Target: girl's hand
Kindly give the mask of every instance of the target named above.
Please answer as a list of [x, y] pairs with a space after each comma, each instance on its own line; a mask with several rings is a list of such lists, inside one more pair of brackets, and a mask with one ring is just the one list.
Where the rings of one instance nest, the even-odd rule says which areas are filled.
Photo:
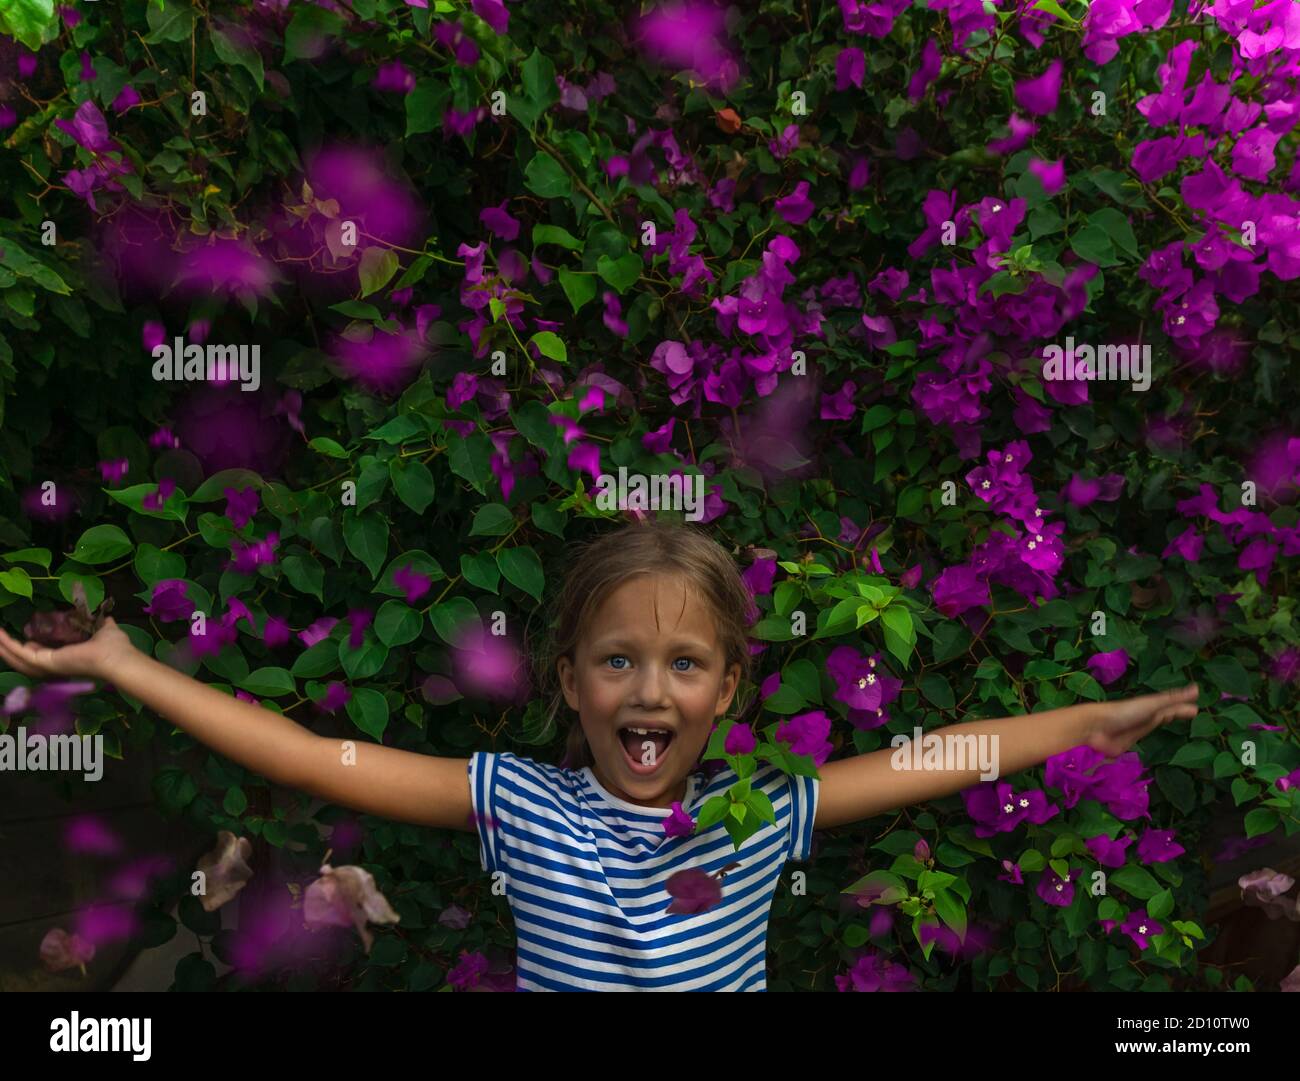
[[130, 639], [111, 617], [107, 617], [99, 631], [85, 642], [53, 649], [33, 642], [19, 643], [0, 628], [0, 661], [26, 676], [39, 679], [55, 676], [76, 676], [110, 680], [114, 670], [121, 660], [135, 649]]
[[1087, 743], [1089, 747], [1111, 758], [1127, 751], [1139, 740], [1160, 725], [1174, 720], [1191, 719], [1197, 715], [1198, 685], [1192, 684], [1178, 690], [1097, 704], [1095, 718]]

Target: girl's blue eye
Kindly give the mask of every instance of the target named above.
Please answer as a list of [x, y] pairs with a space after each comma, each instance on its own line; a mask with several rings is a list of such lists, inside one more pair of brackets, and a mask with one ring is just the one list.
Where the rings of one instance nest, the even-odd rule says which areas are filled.
[[[605, 658], [606, 664], [616, 659], [627, 659], [625, 655], [615, 654]], [[675, 661], [684, 660], [688, 662], [693, 665], [697, 663], [691, 658], [683, 656], [675, 659]], [[622, 671], [627, 669], [615, 666], [613, 670]], [[690, 671], [690, 669], [676, 669], [676, 671], [683, 672]]]

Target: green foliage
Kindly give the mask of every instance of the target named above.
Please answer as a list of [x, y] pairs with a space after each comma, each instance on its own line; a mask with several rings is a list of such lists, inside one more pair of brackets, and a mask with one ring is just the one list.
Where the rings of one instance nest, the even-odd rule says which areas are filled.
[[[722, 726], [709, 745], [742, 779], [699, 811], [699, 827], [722, 821], [736, 843], [775, 820], [775, 808], [748, 781], [760, 761], [806, 777], [816, 768], [776, 733], [800, 714], [826, 712], [837, 756], [880, 751], [896, 733], [1201, 683], [1203, 715], [1143, 740], [1153, 826], [1175, 829], [1185, 855], [1110, 870], [1106, 895], [1092, 894], [1090, 839], [1134, 828], [1089, 798], [1013, 833], [977, 838], [959, 795], [818, 834], [806, 894], [779, 889], [769, 933], [773, 989], [824, 989], [867, 948], [897, 955], [928, 989], [1074, 986], [1097, 990], [1214, 986], [1198, 964], [1205, 889], [1197, 849], [1218, 813], [1245, 838], [1291, 836], [1300, 825], [1300, 789], [1276, 786], [1300, 761], [1293, 689], [1269, 674], [1268, 658], [1300, 644], [1285, 552], [1262, 586], [1213, 527], [1198, 562], [1159, 555], [1184, 526], [1174, 506], [1204, 485], [1239, 492], [1247, 454], [1283, 412], [1297, 345], [1293, 298], [1275, 281], [1222, 317], [1251, 353], [1237, 379], [1186, 365], [1153, 330], [1156, 292], [1137, 272], [1151, 252], [1179, 239], [1197, 243], [1176, 176], [1144, 186], [1130, 168], [1138, 102], [1160, 90], [1158, 64], [1189, 29], [1179, 13], [1159, 34], [1127, 37], [1109, 66], [1082, 62], [1078, 5], [1037, 0], [1057, 20], [1038, 51], [1013, 29], [1008, 11], [954, 56], [946, 15], [917, 4], [881, 39], [846, 32], [839, 4], [734, 4], [727, 28], [748, 76], [725, 94], [640, 58], [621, 32], [626, 7], [599, 0], [510, 5], [506, 35], [460, 4], [370, 0], [268, 13], [241, 3], [132, 0], [79, 6], [80, 25], [67, 28], [49, 0], [8, 0], [0, 8], [3, 78], [21, 42], [40, 62], [5, 141], [0, 223], [0, 617], [15, 634], [35, 610], [68, 603], [78, 581], [93, 607], [108, 595], [138, 646], [322, 731], [455, 758], [488, 747], [558, 761], [566, 732], [544, 724], [535, 702], [509, 709], [443, 686], [462, 628], [502, 612], [511, 628], [540, 624], [574, 545], [610, 527], [565, 436], [576, 424], [606, 470], [699, 472], [726, 512], [705, 526], [730, 552], [777, 551], [775, 588], [757, 596], [758, 683], [779, 671], [780, 687], [754, 703], [754, 753], [726, 756]], [[1008, 305], [1084, 260], [1098, 267], [1065, 334], [1100, 342], [1117, 326], [1155, 340], [1157, 381], [1147, 396], [1094, 393], [1085, 404], [1053, 403], [1007, 333], [964, 343], [996, 368], [981, 447], [1020, 438], [1014, 394], [1052, 409], [1052, 428], [1034, 435], [1033, 486], [1066, 529], [1060, 595], [1034, 600], [1001, 584], [964, 621], [941, 614], [933, 579], [999, 530], [1001, 518], [971, 492], [952, 430], [924, 418], [914, 391], [936, 368], [934, 347], [898, 321], [899, 341], [866, 345], [861, 317], [894, 311], [873, 291], [858, 305], [832, 304], [822, 289], [846, 274], [863, 287], [884, 267], [907, 267], [935, 334], [953, 329], [930, 271], [974, 262], [978, 229], [937, 258], [909, 259], [929, 192], [1025, 199], [1028, 211], [979, 302]], [[514, 941], [507, 907], [480, 872], [477, 837], [369, 819], [356, 855], [403, 916], [399, 927], [305, 975], [275, 971], [264, 982], [421, 990], [442, 987], [463, 951], [506, 952]], [[741, 296], [778, 235], [799, 245], [784, 303], [819, 326], [794, 339], [827, 396], [853, 381], [852, 417], [814, 411], [772, 475], [744, 460], [734, 426], [764, 407], [746, 375], [742, 405], [673, 396], [674, 383], [650, 359], [662, 341], [725, 346], [788, 386], [789, 358], [764, 356], [756, 333], [720, 331], [715, 301]], [[275, 847], [300, 881], [312, 878], [325, 850], [302, 795], [271, 787], [114, 695], [95, 694], [80, 719], [121, 755], [142, 754], [155, 737], [174, 757], [153, 778], [159, 809]], [[263, 392], [247, 424], [187, 412], [192, 388], [154, 381], [141, 337], [147, 323], [175, 332], [207, 321], [213, 342], [260, 342]], [[98, 273], [91, 256], [133, 212], [168, 238], [144, 254], [226, 239], [257, 247], [280, 278], [269, 290], [204, 288]], [[375, 227], [386, 193], [351, 208], [364, 234], [348, 246], [338, 197], [306, 183], [311, 152], [335, 141], [375, 148], [378, 169], [417, 199], [423, 233], [402, 243]], [[825, 663], [843, 645], [873, 657], [903, 684], [885, 725], [856, 728]], [[992, 156], [1022, 74], [1042, 71], [1044, 54], [1066, 58], [1062, 103], [1023, 152]], [[170, 579], [214, 622], [238, 599], [252, 614], [216, 657], [183, 659], [186, 623], [154, 620], [143, 609]], [[90, 101], [106, 118], [124, 190], [96, 189], [96, 210], [69, 188], [69, 173], [104, 161], [56, 126]], [[429, 354], [397, 388], [368, 386], [347, 368], [340, 342], [362, 350], [407, 333]], [[685, 290], [666, 237], [681, 211], [699, 230], [687, 247], [707, 271], [697, 292]], [[1055, 497], [1077, 474], [1122, 476], [1124, 496], [1080, 506]], [[1103, 926], [1145, 907], [1167, 929], [1143, 952]], [[177, 965], [176, 990], [239, 987], [196, 953]], [[907, 88], [929, 39], [944, 42], [941, 82], [914, 101]], [[315, 644], [266, 645], [268, 619], [301, 632], [324, 617], [342, 621]], [[1030, 154], [1067, 162], [1068, 187], [1050, 198], [1029, 170]], [[431, 28], [457, 18], [482, 55], [461, 65]], [[836, 60], [847, 45], [865, 50], [863, 87], [836, 91]], [[773, 208], [806, 180], [818, 211], [794, 228]], [[1120, 683], [1102, 687], [1087, 659], [1123, 647], [1132, 663]], [[585, 87], [605, 71], [618, 90], [570, 109], [555, 79]], [[1078, 883], [1070, 905], [1045, 904], [1034, 888], [1049, 869]], [[957, 962], [942, 942], [979, 929], [998, 944]], [[627, 400], [578, 405], [595, 372], [627, 389]], [[512, 242], [488, 233], [480, 214], [501, 204], [522, 226]], [[382, 66], [400, 61], [414, 76], [405, 96], [372, 86]], [[1226, 39], [1208, 24], [1188, 84], [1196, 85]], [[45, 481], [77, 501], [66, 515], [33, 512]], [[242, 572], [234, 554], [275, 533], [273, 559]], [[226, 489], [259, 493], [255, 518], [235, 526]], [[221, 958], [232, 946], [188, 904], [181, 911]], [[1180, 618], [1215, 612], [1211, 640], [1179, 633]], [[312, 711], [337, 680], [351, 695], [329, 719]], [[850, 189], [847, 159], [871, 150], [871, 180]], [[644, 439], [673, 419], [673, 455], [652, 454]], [[895, 928], [872, 936], [870, 905], [890, 907]], [[523, 281], [500, 276], [509, 249], [530, 267]], [[799, 146], [781, 158], [770, 144], [794, 123]], [[1017, 791], [1045, 787], [1037, 768], [1007, 779]], [[609, 166], [648, 155], [656, 179]], [[1294, 507], [1266, 507], [1274, 527], [1295, 528]], [[409, 598], [398, 572], [427, 576], [429, 589]], [[143, 102], [119, 112], [111, 105], [128, 82]], [[1180, 447], [1157, 438], [1164, 422], [1186, 425]], [[1083, 112], [1095, 90], [1111, 97], [1104, 118]], [[649, 130], [672, 133], [676, 147], [637, 145]], [[153, 915], [148, 934], [165, 942], [176, 921]], [[455, 904], [472, 916], [464, 930], [439, 920]], [[719, 179], [734, 180], [733, 205], [709, 197]], [[126, 476], [105, 482], [97, 464], [123, 459]], [[347, 616], [372, 615], [354, 648]], [[324, 807], [317, 823], [346, 824], [344, 808]], [[181, 446], [149, 437], [175, 423]], [[485, 240], [481, 279], [465, 272]], [[1277, 149], [1289, 169], [1294, 132]], [[909, 127], [922, 150], [899, 149]], [[23, 682], [0, 672], [0, 694]]]

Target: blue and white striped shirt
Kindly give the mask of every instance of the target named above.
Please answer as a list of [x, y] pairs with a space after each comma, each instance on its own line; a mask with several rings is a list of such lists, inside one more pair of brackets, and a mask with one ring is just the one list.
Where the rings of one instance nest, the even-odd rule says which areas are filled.
[[[470, 757], [468, 771], [485, 872], [503, 872], [517, 931], [517, 985], [519, 990], [647, 990], [765, 991], [765, 951], [770, 907], [786, 860], [806, 860], [810, 850], [819, 783], [816, 779], [790, 776], [767, 764], [751, 777], [752, 789], [764, 791], [773, 804], [777, 825], [765, 824], [736, 850], [723, 822], [688, 837], [665, 837], [662, 822], [672, 811], [638, 806], [613, 796], [597, 782], [590, 769], [568, 770], [505, 753], [480, 752]], [[691, 915], [668, 914], [667, 878], [688, 867], [711, 873], [738, 862], [722, 881], [722, 901], [708, 911]], [[692, 773], [682, 805], [694, 818], [708, 798], [723, 793], [739, 779], [729, 767], [713, 777]]]

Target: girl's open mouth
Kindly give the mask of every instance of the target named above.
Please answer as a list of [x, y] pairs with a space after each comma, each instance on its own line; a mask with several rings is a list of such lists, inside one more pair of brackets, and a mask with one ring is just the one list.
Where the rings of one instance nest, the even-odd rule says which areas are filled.
[[620, 729], [618, 735], [630, 769], [635, 773], [643, 776], [653, 774], [659, 767], [674, 738], [673, 732], [667, 729], [647, 727], [625, 727]]

